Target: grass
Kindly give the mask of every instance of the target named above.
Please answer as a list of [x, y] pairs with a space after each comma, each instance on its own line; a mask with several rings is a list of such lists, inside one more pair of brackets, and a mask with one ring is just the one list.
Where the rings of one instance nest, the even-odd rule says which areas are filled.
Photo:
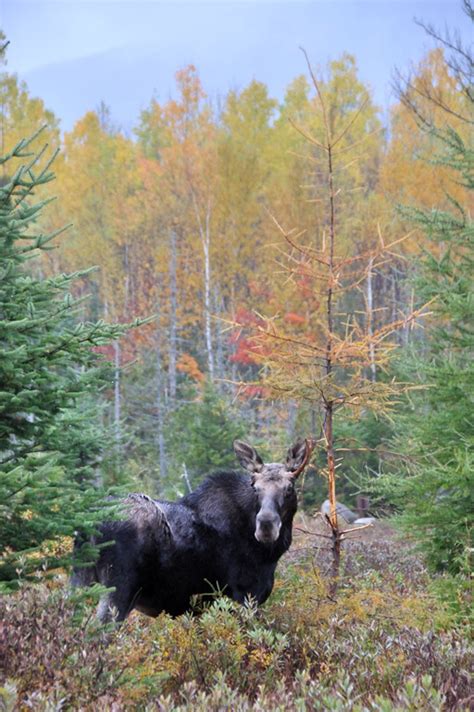
[[17, 594], [0, 600], [0, 641], [3, 663], [0, 694], [0, 709], [141, 710], [182, 711], [312, 710], [368, 712], [402, 710], [469, 710], [474, 703], [468, 674], [472, 658], [467, 619], [443, 603], [432, 593], [433, 582], [421, 562], [403, 541], [397, 541], [389, 527], [381, 525], [346, 544], [338, 601], [329, 600], [324, 573], [329, 562], [324, 539], [314, 536], [320, 525], [315, 521], [300, 521], [298, 526], [313, 534], [296, 532], [295, 544], [281, 563], [274, 591], [266, 605], [257, 610], [250, 601], [244, 608], [222, 597], [197, 616], [147, 618], [134, 612], [119, 630], [105, 630], [97, 624], [92, 605], [69, 596], [62, 578], [46, 586], [26, 587]]

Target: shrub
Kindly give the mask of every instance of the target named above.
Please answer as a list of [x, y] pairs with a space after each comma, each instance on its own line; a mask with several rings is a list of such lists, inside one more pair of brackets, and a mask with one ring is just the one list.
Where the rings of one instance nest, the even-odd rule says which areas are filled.
[[304, 554], [297, 548], [281, 571], [269, 603], [258, 610], [250, 601], [245, 607], [219, 597], [198, 616], [146, 618], [134, 612], [119, 630], [102, 629], [95, 621], [94, 610], [65, 593], [59, 580], [56, 588], [26, 588], [0, 602], [0, 646], [7, 651], [0, 698], [4, 707], [48, 709], [61, 707], [88, 710], [104, 709], [183, 710], [324, 710], [378, 712], [393, 710], [464, 710], [469, 706], [469, 666], [472, 654], [463, 630], [429, 592], [430, 582], [423, 567], [403, 545], [376, 541], [364, 547], [359, 541], [347, 547], [338, 603], [327, 598], [326, 583], [313, 563], [313, 552]]

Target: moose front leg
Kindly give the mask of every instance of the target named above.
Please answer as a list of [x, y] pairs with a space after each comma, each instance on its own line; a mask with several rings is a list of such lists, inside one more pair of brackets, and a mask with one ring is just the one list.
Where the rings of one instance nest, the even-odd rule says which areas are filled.
[[229, 593], [233, 599], [242, 604], [250, 598], [256, 600], [259, 605], [264, 603], [270, 595], [273, 588], [275, 567], [271, 566], [261, 567], [259, 571], [250, 576], [242, 570], [240, 574], [233, 583], [232, 587], [232, 593]]
[[121, 586], [121, 588], [106, 594], [100, 599], [97, 610], [97, 616], [102, 623], [117, 622], [123, 622], [133, 609], [139, 593], [135, 588]]

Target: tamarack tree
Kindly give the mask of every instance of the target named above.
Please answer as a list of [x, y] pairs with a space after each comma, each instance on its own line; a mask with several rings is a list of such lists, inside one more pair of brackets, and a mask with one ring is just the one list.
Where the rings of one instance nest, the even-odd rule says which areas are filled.
[[[361, 141], [352, 139], [352, 131], [363, 111], [366, 99], [342, 122], [336, 120], [329, 101], [304, 52], [316, 97], [313, 105], [321, 118], [319, 133], [289, 120], [310, 149], [302, 158], [313, 163], [316, 189], [309, 199], [319, 210], [319, 232], [310, 236], [305, 229], [285, 229], [274, 215], [270, 216], [284, 239], [283, 247], [279, 248], [278, 263], [285, 277], [284, 282], [298, 295], [294, 302], [304, 312], [283, 320], [280, 315], [269, 317], [260, 315], [252, 334], [252, 350], [262, 366], [264, 386], [273, 397], [309, 404], [319, 417], [321, 426], [320, 443], [325, 450], [326, 462], [323, 474], [327, 480], [330, 513], [326, 518], [330, 531], [326, 536], [331, 540], [332, 556], [330, 595], [337, 591], [342, 541], [352, 529], [342, 529], [337, 515], [336, 472], [340, 453], [335, 443], [334, 420], [343, 409], [352, 411], [354, 415], [369, 410], [381, 415], [387, 412], [406, 385], [388, 379], [384, 374], [396, 341], [394, 337], [398, 330], [410, 328], [423, 310], [412, 311], [386, 323], [383, 309], [376, 310], [373, 299], [373, 275], [383, 269], [408, 234], [386, 244], [377, 223], [366, 227], [374, 233], [372, 239], [364, 239], [365, 247], [358, 251], [356, 241], [347, 238], [347, 225], [341, 240], [344, 196], [363, 187], [344, 179], [344, 171], [358, 158], [353, 154], [361, 148]], [[359, 305], [349, 311], [345, 304]], [[285, 306], [292, 299], [287, 292]], [[346, 297], [353, 292], [351, 301]]]

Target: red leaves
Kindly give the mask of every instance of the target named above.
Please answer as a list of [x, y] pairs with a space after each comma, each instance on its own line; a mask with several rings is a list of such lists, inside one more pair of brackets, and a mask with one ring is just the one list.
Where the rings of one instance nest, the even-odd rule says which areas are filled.
[[236, 324], [241, 327], [234, 330], [229, 339], [230, 343], [235, 345], [234, 353], [230, 356], [229, 361], [243, 365], [255, 365], [257, 362], [256, 356], [263, 353], [262, 347], [254, 335], [248, 335], [244, 333], [245, 327], [249, 327], [250, 334], [254, 333], [255, 327], [264, 325], [263, 320], [253, 312], [247, 310], [242, 307], [237, 310], [235, 318]]
[[285, 320], [291, 324], [298, 325], [305, 324], [307, 319], [303, 316], [293, 312], [289, 312], [285, 314]]

